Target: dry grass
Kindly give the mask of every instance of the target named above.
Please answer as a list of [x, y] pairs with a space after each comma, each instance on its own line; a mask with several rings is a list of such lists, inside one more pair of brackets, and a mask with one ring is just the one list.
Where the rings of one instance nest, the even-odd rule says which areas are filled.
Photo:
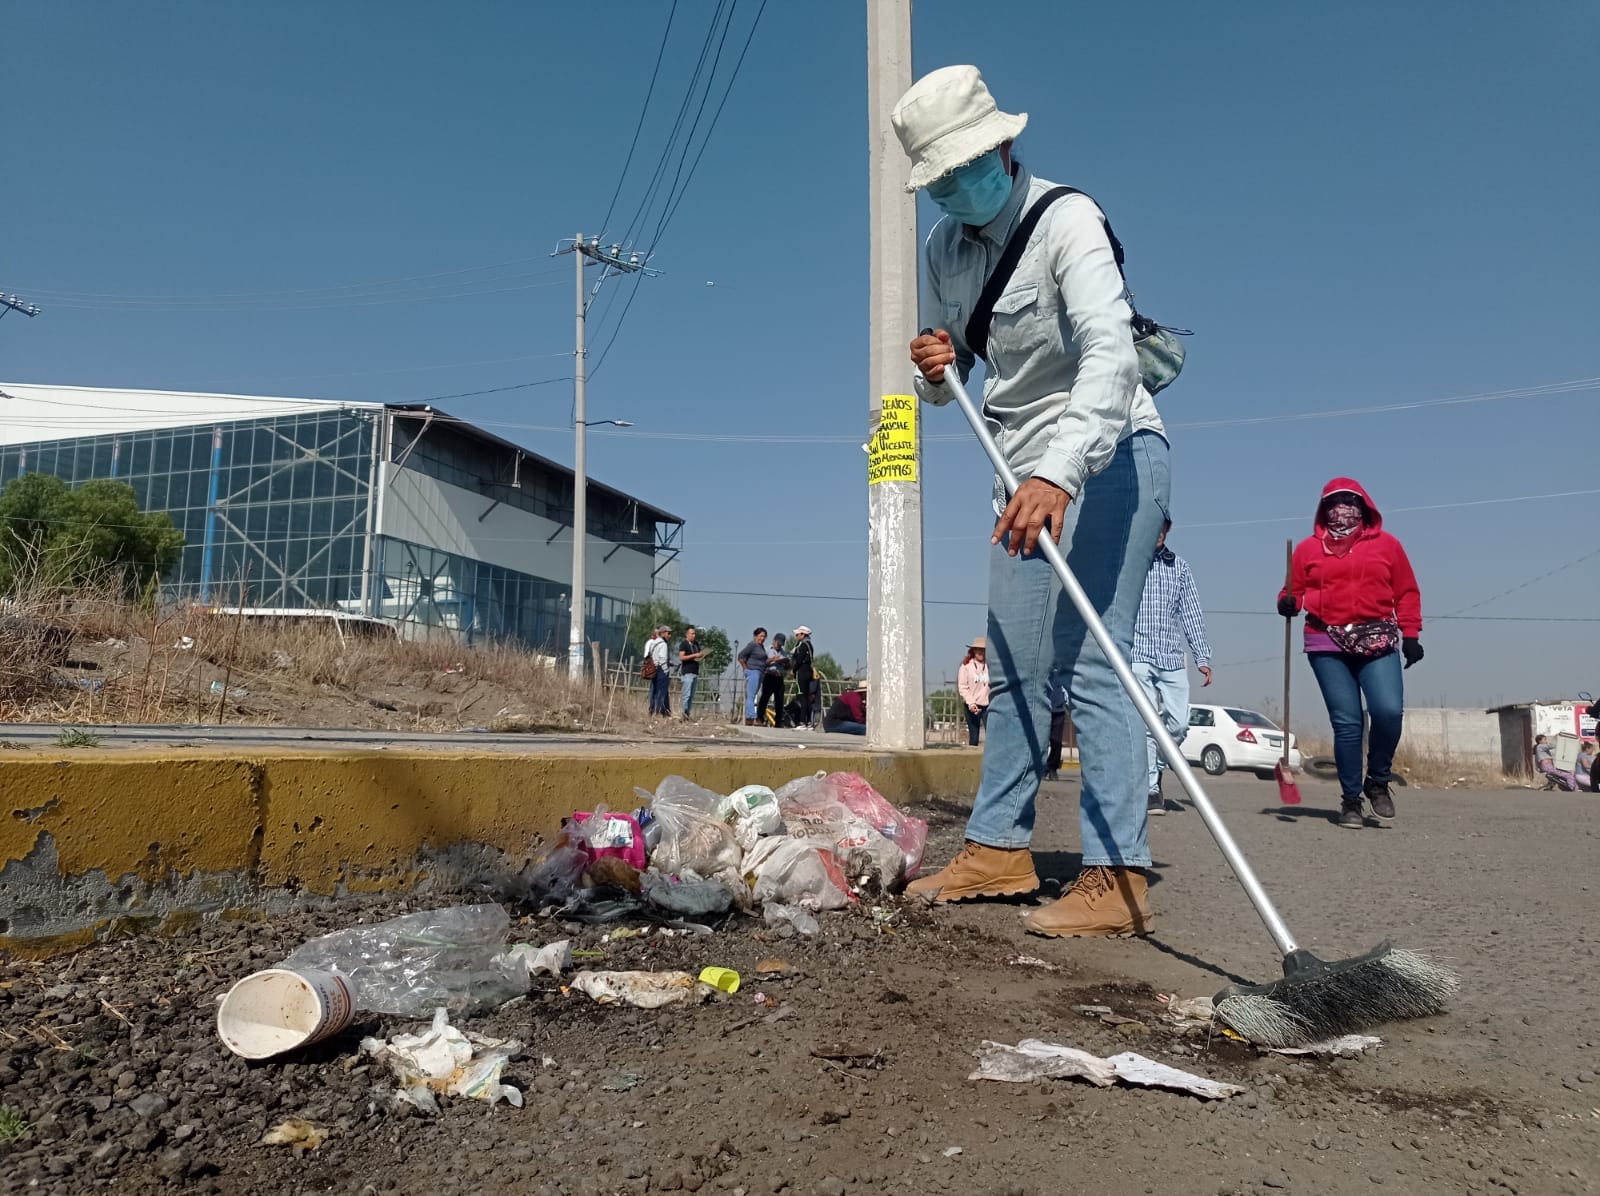
[[[1499, 766], [1476, 760], [1464, 760], [1439, 753], [1408, 749], [1403, 739], [1395, 757], [1394, 770], [1410, 788], [1426, 789], [1472, 788], [1477, 789], [1527, 788], [1531, 780], [1525, 775], [1506, 774]], [[1331, 762], [1334, 749], [1330, 740], [1301, 737], [1298, 742], [1305, 759], [1324, 758]]]
[[414, 640], [359, 636], [327, 626], [259, 622], [189, 604], [147, 610], [103, 588], [67, 596], [18, 592], [0, 610], [0, 720], [72, 724], [266, 724], [434, 731], [479, 727], [508, 731], [635, 730], [646, 723], [642, 697], [589, 679], [573, 682], [548, 658], [509, 645], [465, 646], [449, 638]]

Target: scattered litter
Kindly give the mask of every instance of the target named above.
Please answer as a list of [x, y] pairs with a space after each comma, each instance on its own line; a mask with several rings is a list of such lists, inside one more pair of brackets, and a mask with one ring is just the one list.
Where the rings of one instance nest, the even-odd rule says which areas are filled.
[[831, 910], [844, 908], [853, 902], [850, 883], [831, 844], [823, 839], [770, 837], [758, 841], [742, 862], [742, 873], [756, 900], [763, 904], [793, 905], [816, 910]]
[[240, 1057], [256, 1060], [269, 1058], [327, 1038], [342, 1031], [351, 1021], [353, 1010], [352, 995], [345, 978], [333, 972], [304, 968], [280, 967], [257, 972], [240, 980], [221, 997], [217, 1015], [217, 1034], [228, 1049]]
[[293, 669], [295, 662], [294, 657], [282, 649], [274, 649], [272, 653], [272, 668], [279, 670]]
[[492, 962], [497, 966], [524, 967], [529, 977], [547, 975], [558, 978], [571, 966], [573, 954], [569, 940], [560, 940], [538, 948], [526, 943], [515, 944], [506, 952], [493, 958]]
[[1059, 966], [1050, 963], [1042, 959], [1027, 955], [1012, 955], [1005, 960], [1009, 966], [1035, 968], [1050, 972], [1056, 972], [1060, 970]]
[[942, 1153], [944, 1158], [948, 1159], [957, 1157], [963, 1153], [963, 1148], [958, 1146], [952, 1146], [945, 1149]]
[[654, 1009], [669, 1005], [701, 1003], [716, 991], [709, 986], [698, 983], [693, 975], [686, 972], [609, 971], [605, 972], [583, 971], [573, 977], [571, 987], [603, 1005], [625, 1004], [644, 1009]]
[[361, 1051], [388, 1066], [400, 1083], [394, 1099], [429, 1114], [438, 1113], [436, 1092], [482, 1100], [492, 1105], [504, 1100], [515, 1107], [523, 1107], [521, 1091], [500, 1081], [504, 1066], [521, 1052], [521, 1043], [463, 1033], [449, 1023], [447, 1009], [437, 1008], [430, 1028], [418, 1035], [397, 1035], [386, 1041], [375, 1038], [362, 1039]]
[[332, 972], [345, 979], [357, 1010], [417, 1018], [427, 1017], [438, 1006], [457, 1012], [497, 1006], [528, 991], [528, 969], [504, 949], [511, 921], [505, 909], [496, 903], [423, 911], [371, 925], [360, 925], [307, 941], [281, 964], [286, 969]]
[[1214, 1020], [1215, 1010], [1213, 998], [1205, 996], [1182, 999], [1175, 994], [1161, 994], [1156, 999], [1166, 1006], [1166, 1014], [1169, 1019], [1181, 1024], [1192, 1023], [1208, 1024]]
[[855, 1044], [835, 1043], [811, 1048], [810, 1053], [812, 1057], [832, 1062], [873, 1069], [882, 1067], [884, 1062], [884, 1053], [882, 1048]]
[[111, 637], [98, 642], [100, 646], [116, 650], [122, 650], [128, 647], [127, 641], [115, 637]]
[[724, 798], [675, 774], [662, 780], [654, 795], [639, 790], [640, 796], [648, 799], [651, 816], [661, 827], [659, 844], [650, 862], [662, 873], [681, 876], [685, 871], [692, 871], [700, 877], [714, 879], [720, 875], [736, 881], [739, 875], [742, 852], [722, 812]]
[[692, 874], [686, 877], [670, 878], [653, 869], [646, 874], [643, 883], [643, 895], [650, 904], [665, 911], [689, 917], [704, 917], [727, 913], [734, 905], [734, 892], [719, 881], [700, 879]]
[[709, 966], [700, 971], [698, 982], [728, 994], [735, 994], [740, 986], [741, 978], [738, 972], [728, 968]]
[[1103, 1005], [1078, 1004], [1072, 1007], [1074, 1011], [1085, 1016], [1096, 1017], [1102, 1017], [1113, 1013], [1111, 1007]]
[[1132, 1052], [1111, 1056], [1107, 1061], [1115, 1067], [1117, 1078], [1125, 1083], [1141, 1086], [1163, 1088], [1186, 1092], [1204, 1099], [1221, 1099], [1243, 1094], [1245, 1090], [1241, 1087], [1188, 1073]]
[[195, 641], [193, 637], [185, 635], [179, 637], [178, 641], [174, 644], [175, 648], [181, 650], [192, 650], [195, 645]]
[[1371, 1048], [1381, 1045], [1382, 1039], [1374, 1036], [1353, 1034], [1296, 1047], [1273, 1048], [1272, 1053], [1289, 1056], [1349, 1057], [1360, 1054]]
[[302, 1119], [290, 1119], [282, 1122], [265, 1133], [260, 1141], [260, 1145], [285, 1145], [293, 1147], [297, 1155], [309, 1151], [315, 1151], [327, 1138], [330, 1132]]
[[602, 1091], [618, 1093], [630, 1091], [641, 1082], [643, 1077], [634, 1073], [618, 1073], [606, 1081], [602, 1086]]
[[756, 974], [766, 976], [774, 976], [789, 973], [793, 969], [787, 961], [776, 958], [765, 958], [758, 961], [755, 967]]
[[250, 691], [237, 685], [225, 686], [221, 680], [214, 680], [210, 687], [210, 693], [217, 695], [221, 695], [225, 693], [230, 697], [237, 700], [241, 700], [250, 696]]
[[768, 926], [781, 929], [787, 926], [802, 937], [814, 937], [820, 933], [820, 927], [814, 915], [807, 910], [798, 906], [779, 903], [768, 903], [764, 909], [764, 920]]
[[1206, 1099], [1220, 1099], [1244, 1093], [1243, 1088], [1187, 1073], [1131, 1052], [1104, 1059], [1075, 1048], [1029, 1039], [1014, 1046], [986, 1041], [974, 1053], [979, 1062], [977, 1070], [970, 1074], [968, 1079], [1026, 1083], [1041, 1079], [1079, 1078], [1104, 1088], [1119, 1080], [1130, 1085], [1175, 1089]]

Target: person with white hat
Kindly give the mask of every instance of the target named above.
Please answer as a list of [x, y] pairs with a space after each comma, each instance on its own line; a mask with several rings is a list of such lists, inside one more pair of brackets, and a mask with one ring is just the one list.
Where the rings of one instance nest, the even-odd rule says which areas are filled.
[[[1035, 547], [1041, 534], [1057, 541], [1124, 655], [1131, 650], [1136, 612], [1170, 495], [1168, 447], [1155, 403], [1141, 383], [1128, 298], [1103, 213], [1091, 199], [1035, 177], [1011, 152], [1028, 116], [1000, 111], [975, 66], [951, 66], [921, 78], [896, 104], [891, 120], [911, 163], [907, 189], [925, 189], [943, 214], [926, 243], [927, 322], [937, 329], [910, 344], [918, 395], [936, 405], [950, 400], [944, 372], [953, 366], [965, 380], [980, 354], [987, 363], [983, 405], [1002, 450], [1023, 482], [1009, 501], [996, 481], [988, 631], [991, 701], [982, 776], [962, 850], [947, 867], [910, 885], [910, 891], [936, 902], [1030, 894], [1040, 887], [1029, 849], [1050, 724], [1049, 678], [1055, 668], [1069, 691], [1080, 747], [1082, 872], [1060, 901], [1029, 913], [1026, 929], [1050, 936], [1147, 934], [1152, 924], [1143, 869], [1150, 867], [1145, 800], [1146, 740], [1134, 706]], [[1027, 222], [1033, 226], [984, 327], [967, 327], [1012, 235]]]
[[989, 674], [986, 656], [986, 638], [978, 635], [968, 644], [964, 660], [958, 671], [957, 692], [965, 706], [970, 746], [978, 746], [990, 704]]
[[811, 699], [811, 687], [814, 676], [814, 647], [811, 641], [812, 630], [807, 626], [802, 625], [794, 629], [790, 649], [791, 666], [797, 683], [795, 726], [810, 728], [813, 718]]

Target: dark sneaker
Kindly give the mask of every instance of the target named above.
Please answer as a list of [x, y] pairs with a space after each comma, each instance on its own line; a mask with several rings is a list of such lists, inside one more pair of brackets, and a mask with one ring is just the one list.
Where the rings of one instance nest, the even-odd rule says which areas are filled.
[[1363, 807], [1362, 798], [1344, 798], [1341, 803], [1341, 809], [1336, 821], [1337, 826], [1347, 829], [1360, 829], [1364, 826]]
[[1152, 816], [1160, 816], [1166, 813], [1165, 801], [1161, 792], [1157, 791], [1148, 794], [1147, 801], [1147, 815]]
[[1396, 810], [1389, 784], [1369, 779], [1364, 786], [1365, 795], [1375, 817], [1385, 821], [1393, 820], [1396, 816]]

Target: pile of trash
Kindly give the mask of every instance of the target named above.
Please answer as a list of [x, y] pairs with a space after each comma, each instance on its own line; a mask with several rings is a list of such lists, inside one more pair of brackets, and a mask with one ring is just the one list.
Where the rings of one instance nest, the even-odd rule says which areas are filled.
[[[520, 899], [547, 915], [584, 924], [643, 919], [663, 924], [658, 933], [712, 934], [702, 920], [758, 911], [784, 935], [820, 933], [814, 912], [843, 909], [864, 897], [897, 891], [919, 871], [928, 831], [926, 822], [906, 816], [857, 774], [817, 774], [781, 787], [746, 786], [725, 797], [671, 775], [631, 814], [598, 808], [572, 814], [548, 853], [527, 876]], [[521, 1092], [501, 1079], [504, 1068], [522, 1055], [522, 1043], [463, 1032], [449, 1020], [525, 997], [535, 976], [546, 975], [600, 1004], [624, 1004], [647, 1009], [702, 1001], [739, 991], [740, 976], [727, 968], [708, 967], [699, 972], [582, 972], [566, 977], [574, 959], [569, 941], [508, 944], [512, 918], [501, 904], [482, 904], [424, 911], [342, 930], [308, 941], [275, 967], [246, 976], [219, 997], [217, 1032], [228, 1049], [249, 1060], [268, 1060], [343, 1032], [360, 1012], [432, 1021], [422, 1033], [362, 1039], [361, 1051], [390, 1072], [394, 1087], [381, 1093], [388, 1102], [433, 1115], [441, 1095], [521, 1106]], [[285, 1122], [262, 1141], [315, 1151], [325, 1130]]]
[[856, 773], [820, 773], [788, 783], [777, 790], [753, 784], [722, 796], [679, 776], [668, 776], [654, 792], [635, 790], [644, 803], [630, 814], [600, 808], [571, 815], [545, 859], [528, 875], [525, 899], [536, 908], [569, 920], [598, 923], [643, 916], [672, 924], [764, 908], [768, 923], [793, 925], [799, 933], [816, 933], [811, 912], [846, 908], [864, 894], [895, 893], [920, 871], [928, 824], [905, 815]]

